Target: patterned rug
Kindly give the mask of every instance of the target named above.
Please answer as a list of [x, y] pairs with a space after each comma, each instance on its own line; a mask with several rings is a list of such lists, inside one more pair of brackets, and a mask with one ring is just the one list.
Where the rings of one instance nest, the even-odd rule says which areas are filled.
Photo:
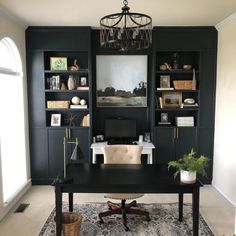
[[[145, 217], [132, 215], [127, 215], [127, 220], [130, 231], [126, 232], [124, 229], [122, 222], [121, 215], [116, 215], [105, 217], [103, 224], [99, 223], [98, 214], [100, 212], [106, 211], [107, 207], [105, 203], [89, 203], [85, 204], [74, 204], [74, 211], [81, 213], [83, 217], [80, 234], [82, 236], [152, 236], [188, 236], [192, 235], [192, 210], [190, 204], [184, 204], [183, 222], [178, 221], [178, 203], [162, 204], [138, 204], [138, 208], [147, 210], [150, 215], [151, 221], [147, 222]], [[56, 210], [54, 209], [47, 220], [40, 233], [39, 236], [55, 236], [55, 225], [53, 219]], [[200, 214], [199, 229], [199, 236], [214, 236], [214, 235]], [[68, 211], [68, 204], [63, 204], [63, 211]]]

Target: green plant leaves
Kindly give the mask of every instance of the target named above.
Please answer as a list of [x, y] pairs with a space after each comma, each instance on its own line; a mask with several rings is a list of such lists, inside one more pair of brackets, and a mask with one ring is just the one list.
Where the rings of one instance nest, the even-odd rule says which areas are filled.
[[206, 176], [206, 170], [208, 159], [206, 156], [202, 155], [199, 156], [201, 157], [195, 157], [196, 153], [195, 151], [194, 153], [193, 147], [190, 152], [188, 154], [184, 154], [183, 157], [176, 161], [170, 161], [168, 164], [168, 170], [170, 167], [176, 169], [176, 173], [175, 171], [174, 176], [175, 178], [180, 171], [180, 170], [191, 171], [197, 171], [195, 172], [202, 174], [200, 175]]

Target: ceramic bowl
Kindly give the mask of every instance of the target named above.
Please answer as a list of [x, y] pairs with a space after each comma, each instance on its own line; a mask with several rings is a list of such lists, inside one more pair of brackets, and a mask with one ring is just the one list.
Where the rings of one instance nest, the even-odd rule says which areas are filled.
[[191, 65], [185, 64], [187, 65], [183, 65], [183, 69], [185, 70], [189, 70], [192, 69], [192, 65]]

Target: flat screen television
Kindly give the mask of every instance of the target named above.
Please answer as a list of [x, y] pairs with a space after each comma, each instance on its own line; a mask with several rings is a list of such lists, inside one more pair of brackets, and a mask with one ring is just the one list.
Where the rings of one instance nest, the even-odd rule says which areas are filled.
[[132, 139], [136, 138], [136, 120], [130, 119], [106, 119], [105, 122], [105, 138], [109, 140], [110, 139], [119, 140], [124, 139], [122, 140]]

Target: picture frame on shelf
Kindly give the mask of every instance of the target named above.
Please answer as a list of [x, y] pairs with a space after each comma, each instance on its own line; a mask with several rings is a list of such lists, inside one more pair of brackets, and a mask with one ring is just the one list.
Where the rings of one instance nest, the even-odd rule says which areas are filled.
[[54, 75], [56, 76], [52, 76], [50, 79], [50, 90], [60, 90], [61, 82], [60, 76], [58, 75]]
[[79, 85], [82, 87], [88, 87], [88, 78], [85, 76], [81, 76], [79, 80]]
[[67, 57], [50, 57], [50, 70], [67, 70], [68, 66], [67, 68]]
[[61, 114], [51, 114], [51, 126], [61, 126]]
[[163, 106], [165, 108], [172, 108], [177, 107], [175, 108], [181, 107], [182, 101], [182, 93], [180, 92], [163, 92], [162, 96]]
[[170, 88], [170, 75], [160, 75], [160, 88]]
[[144, 141], [147, 142], [151, 142], [151, 134], [149, 132], [145, 132], [144, 135]]
[[96, 135], [96, 142], [104, 142], [104, 135]]
[[168, 113], [161, 113], [161, 123], [168, 123]]

